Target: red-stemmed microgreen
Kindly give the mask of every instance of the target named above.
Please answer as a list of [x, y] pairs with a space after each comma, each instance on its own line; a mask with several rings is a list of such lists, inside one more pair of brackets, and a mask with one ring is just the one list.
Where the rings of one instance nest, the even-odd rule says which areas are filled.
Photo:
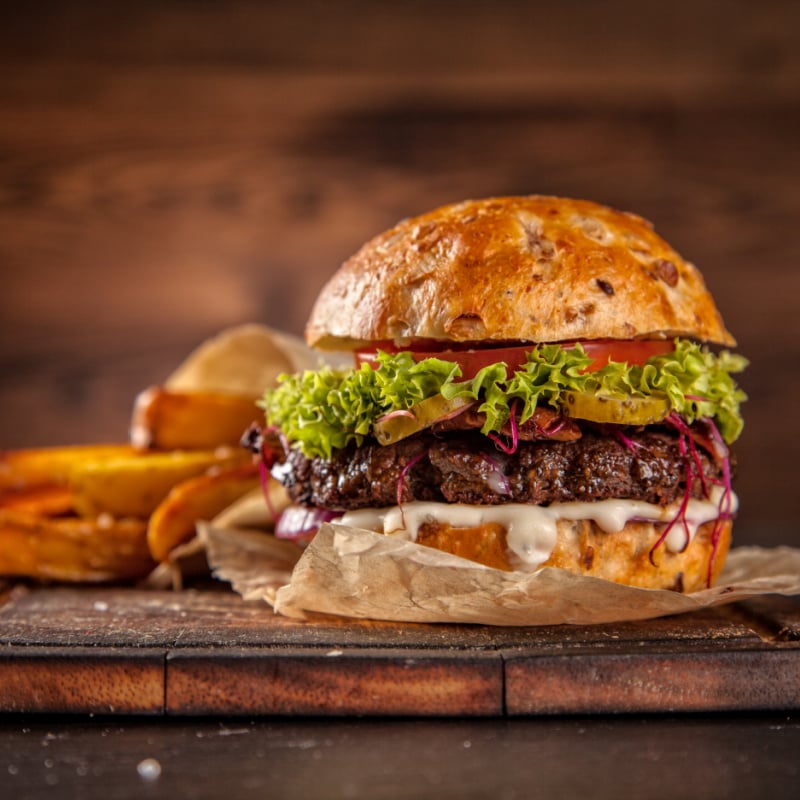
[[492, 440], [500, 450], [509, 455], [513, 454], [517, 451], [519, 443], [519, 437], [517, 417], [517, 401], [515, 400], [510, 405], [509, 423], [511, 434], [511, 442], [509, 446], [502, 438], [491, 432], [486, 435]]
[[[678, 431], [679, 439], [679, 449], [684, 465], [686, 475], [684, 493], [677, 512], [667, 525], [649, 552], [650, 562], [655, 566], [654, 553], [664, 542], [672, 529], [680, 521], [686, 534], [686, 543], [684, 547], [688, 546], [691, 537], [686, 513], [696, 480], [701, 483], [703, 497], [710, 498], [709, 483], [724, 487], [718, 506], [719, 514], [715, 521], [711, 536], [711, 551], [709, 558], [706, 579], [707, 587], [712, 586], [713, 568], [718, 551], [719, 543], [726, 521], [732, 517], [732, 487], [729, 451], [715, 423], [709, 417], [698, 420], [695, 426], [691, 427], [677, 414], [673, 412], [664, 420]], [[704, 473], [696, 439], [709, 448], [716, 461], [721, 465], [723, 480], [708, 479]], [[696, 427], [698, 423], [707, 427], [709, 433], [707, 437], [699, 434]]]

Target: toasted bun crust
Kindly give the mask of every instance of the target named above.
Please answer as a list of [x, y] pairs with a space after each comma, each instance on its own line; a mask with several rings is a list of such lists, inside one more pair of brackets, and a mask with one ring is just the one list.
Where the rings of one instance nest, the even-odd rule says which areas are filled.
[[[707, 588], [708, 569], [713, 550], [712, 538], [716, 522], [710, 522], [700, 526], [690, 545], [683, 552], [673, 553], [661, 544], [654, 553], [655, 567], [650, 560], [650, 553], [661, 533], [651, 522], [630, 521], [621, 531], [612, 533], [604, 532], [592, 520], [573, 521], [559, 520], [557, 524], [557, 543], [550, 557], [542, 566], [558, 567], [574, 573], [596, 577], [641, 588], [666, 589], [689, 593]], [[494, 568], [510, 570], [514, 568], [505, 544], [505, 533], [492, 523], [481, 528], [459, 529], [446, 526], [428, 530], [417, 538], [418, 543], [445, 551]], [[727, 520], [722, 526], [712, 567], [712, 585], [721, 572], [731, 543], [732, 523]]]
[[[689, 593], [707, 588], [708, 568], [712, 552], [712, 536], [716, 523], [710, 522], [700, 527], [691, 543], [683, 552], [675, 553], [661, 545], [654, 553], [655, 567], [650, 560], [650, 551], [658, 540], [661, 531], [652, 524], [645, 522], [630, 522], [618, 533], [609, 534], [596, 527], [592, 522], [583, 521], [578, 523], [559, 523], [558, 544], [545, 566], [553, 566], [584, 574], [638, 587], [676, 590]], [[712, 567], [712, 585], [721, 571], [731, 543], [732, 523], [727, 520], [722, 526]]]
[[368, 242], [338, 270], [320, 294], [305, 328], [309, 345], [331, 350], [351, 349], [380, 340], [406, 341], [417, 338], [457, 342], [552, 342], [579, 339], [689, 338], [726, 345], [735, 345], [698, 270], [679, 256], [642, 218], [588, 201], [542, 196], [485, 199], [449, 205], [402, 223]]

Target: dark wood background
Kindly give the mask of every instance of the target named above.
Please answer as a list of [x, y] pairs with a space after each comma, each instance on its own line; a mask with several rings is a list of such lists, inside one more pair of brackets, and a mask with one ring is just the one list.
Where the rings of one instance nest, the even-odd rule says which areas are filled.
[[363, 241], [405, 216], [466, 197], [536, 192], [585, 197], [639, 212], [704, 273], [729, 326], [752, 365], [742, 382], [751, 396], [739, 448], [740, 542], [800, 544], [796, 513], [800, 326], [800, 5], [786, 0], [644, 4], [630, 0], [596, 3], [478, 2], [402, 3], [306, 1], [163, 2], [43, 2], [3, 6], [0, 30], [0, 447], [125, 439], [133, 396], [143, 387], [161, 381], [194, 344], [228, 325], [254, 320], [299, 333], [320, 285]]

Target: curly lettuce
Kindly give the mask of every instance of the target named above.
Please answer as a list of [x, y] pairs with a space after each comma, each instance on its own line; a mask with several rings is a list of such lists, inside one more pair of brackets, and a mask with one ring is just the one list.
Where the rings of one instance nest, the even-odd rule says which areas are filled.
[[511, 374], [502, 361], [483, 368], [471, 379], [462, 381], [458, 364], [431, 357], [416, 363], [410, 353], [379, 353], [377, 369], [363, 363], [359, 369], [337, 369], [329, 367], [281, 377], [278, 387], [267, 392], [263, 400], [268, 425], [275, 426], [307, 456], [330, 458], [334, 451], [352, 444], [360, 445], [369, 436], [375, 421], [391, 412], [407, 409], [440, 392], [445, 398], [465, 397], [474, 400], [485, 417], [482, 433], [498, 433], [514, 412], [521, 425], [531, 417], [538, 405], [545, 404], [558, 409], [565, 392], [584, 392], [620, 397], [666, 396], [671, 409], [690, 423], [699, 418], [713, 418], [723, 438], [731, 444], [744, 428], [739, 406], [747, 398], [731, 377], [745, 368], [748, 362], [742, 356], [725, 351], [716, 354], [696, 343], [677, 338], [673, 352], [651, 358], [642, 366], [612, 361], [597, 371], [585, 371], [592, 361], [579, 344], [567, 349], [558, 345], [533, 346], [524, 365]]

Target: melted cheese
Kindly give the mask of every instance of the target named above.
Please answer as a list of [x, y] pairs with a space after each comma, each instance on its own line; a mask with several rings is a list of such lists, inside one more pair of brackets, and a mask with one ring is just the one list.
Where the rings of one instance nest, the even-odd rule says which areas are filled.
[[[508, 548], [528, 566], [535, 568], [548, 560], [557, 542], [557, 524], [559, 520], [577, 521], [587, 519], [594, 521], [598, 527], [609, 533], [620, 532], [629, 521], [638, 520], [667, 524], [679, 514], [680, 504], [661, 506], [640, 501], [610, 499], [594, 502], [574, 502], [558, 503], [545, 507], [524, 504], [476, 505], [416, 502], [380, 509], [365, 509], [346, 512], [336, 523], [416, 540], [419, 527], [427, 521], [438, 521], [456, 527], [475, 527], [488, 523], [498, 523], [506, 529]], [[719, 517], [724, 490], [716, 486], [707, 500], [690, 499], [685, 510], [685, 526], [680, 519], [672, 528], [665, 541], [666, 548], [672, 552], [681, 552], [693, 538], [700, 526]], [[728, 511], [732, 514], [738, 509], [738, 498], [731, 492]]]

